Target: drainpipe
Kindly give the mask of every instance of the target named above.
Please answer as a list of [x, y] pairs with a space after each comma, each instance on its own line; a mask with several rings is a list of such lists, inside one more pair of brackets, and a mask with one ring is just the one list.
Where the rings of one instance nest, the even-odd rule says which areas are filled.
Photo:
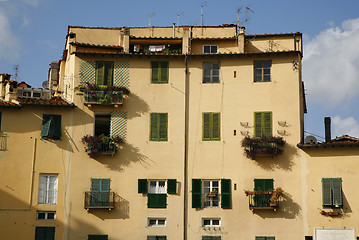
[[324, 118], [325, 128], [325, 142], [330, 142], [331, 140], [331, 119], [330, 117], [326, 117]]
[[185, 134], [184, 155], [184, 205], [183, 228], [183, 232], [184, 240], [187, 240], [187, 235], [188, 213], [188, 147], [189, 125], [189, 87], [188, 66], [188, 55], [186, 52], [185, 57]]

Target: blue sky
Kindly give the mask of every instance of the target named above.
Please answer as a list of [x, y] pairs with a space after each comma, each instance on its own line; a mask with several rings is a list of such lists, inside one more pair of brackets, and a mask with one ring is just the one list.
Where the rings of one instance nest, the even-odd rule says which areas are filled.
[[[217, 25], [237, 22], [237, 9], [244, 7], [240, 13], [240, 21], [244, 20], [244, 8], [247, 6], [255, 12], [249, 14], [246, 33], [251, 34], [302, 32], [304, 43], [303, 74], [306, 89], [308, 112], [305, 116], [305, 130], [320, 136], [324, 136], [323, 117], [328, 116], [332, 117], [332, 137], [347, 134], [359, 137], [359, 112], [357, 104], [359, 99], [359, 0], [336, 1], [310, 0], [292, 1], [284, 0], [249, 0], [245, 1], [223, 0], [208, 0], [204, 8], [204, 25]], [[0, 0], [0, 73], [14, 74], [14, 66], [19, 65], [18, 81], [24, 81], [35, 87], [41, 87], [41, 83], [47, 79], [48, 69], [50, 61], [57, 61], [62, 57], [68, 25], [116, 27], [123, 26], [147, 26], [149, 22], [149, 16], [152, 12], [156, 13], [151, 19], [151, 25], [158, 26], [169, 26], [177, 22], [177, 14], [184, 11], [180, 18], [180, 25], [201, 24], [201, 6], [205, 1], [192, 0], [174, 1], [170, 0], [132, 1], [105, 0], [101, 1], [64, 0], [60, 1], [48, 0]]]

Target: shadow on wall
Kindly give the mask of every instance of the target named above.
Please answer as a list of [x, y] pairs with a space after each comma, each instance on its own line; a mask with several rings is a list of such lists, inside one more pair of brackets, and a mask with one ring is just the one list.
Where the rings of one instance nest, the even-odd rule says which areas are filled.
[[255, 161], [258, 166], [266, 170], [272, 171], [275, 169], [282, 169], [286, 171], [291, 171], [294, 165], [295, 165], [294, 158], [298, 155], [298, 151], [297, 150], [294, 146], [287, 144], [285, 144], [283, 148], [283, 153], [274, 158], [273, 157], [265, 156], [258, 156]]
[[149, 112], [149, 105], [141, 98], [138, 95], [131, 93], [124, 99], [124, 103], [123, 105], [127, 110], [128, 108], [127, 117], [129, 119], [135, 118], [137, 117], [141, 117], [142, 114]]
[[283, 192], [281, 197], [281, 201], [279, 203], [279, 208], [278, 208], [275, 213], [273, 210], [255, 210], [254, 213], [263, 218], [277, 218], [294, 219], [298, 217], [301, 217], [300, 213], [301, 209], [300, 205], [292, 200], [292, 196], [288, 193], [287, 192]]
[[129, 201], [116, 194], [115, 197], [115, 208], [110, 210], [106, 209], [90, 209], [88, 214], [92, 214], [97, 217], [103, 220], [108, 219], [129, 219]]
[[95, 159], [110, 169], [116, 171], [123, 171], [125, 167], [129, 166], [133, 163], [140, 163], [143, 167], [147, 169], [151, 164], [153, 161], [148, 158], [148, 157], [141, 153], [139, 148], [134, 146], [133, 145], [128, 143], [125, 143], [119, 147], [116, 154], [112, 157], [111, 157], [104, 155], [96, 157]]

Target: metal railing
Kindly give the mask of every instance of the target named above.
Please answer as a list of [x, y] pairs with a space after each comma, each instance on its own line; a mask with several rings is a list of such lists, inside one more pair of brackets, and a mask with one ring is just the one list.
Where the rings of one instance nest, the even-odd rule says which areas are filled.
[[88, 191], [90, 192], [85, 192], [85, 196], [84, 207], [85, 209], [94, 208], [108, 208], [110, 209], [115, 207], [115, 193], [113, 192], [94, 192]]
[[84, 103], [87, 104], [122, 104], [123, 102], [123, 91], [119, 91], [101, 90], [86, 90], [85, 88], [84, 93]]
[[253, 192], [248, 194], [249, 198], [249, 209], [274, 209], [278, 207], [279, 200], [278, 202], [278, 200], [272, 201], [274, 200], [271, 200], [273, 193], [272, 191], [264, 191], [262, 192]]
[[87, 153], [89, 154], [93, 153], [100, 154], [115, 154], [116, 152], [116, 147], [115, 143], [111, 142], [107, 143], [101, 143], [103, 142], [93, 145], [88, 145], [87, 148]]

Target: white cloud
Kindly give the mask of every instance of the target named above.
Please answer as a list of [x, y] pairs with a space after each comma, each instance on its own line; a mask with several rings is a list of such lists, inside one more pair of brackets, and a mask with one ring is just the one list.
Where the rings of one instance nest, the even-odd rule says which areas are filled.
[[359, 137], [359, 123], [352, 117], [350, 117], [343, 119], [339, 116], [336, 116], [332, 118], [332, 127], [333, 135], [332, 133], [333, 138], [337, 136], [340, 136], [344, 134], [355, 137]]
[[359, 18], [345, 21], [340, 27], [332, 27], [322, 32], [304, 44], [303, 73], [303, 79], [306, 85], [309, 102], [316, 103], [320, 103], [327, 107], [334, 107], [340, 104], [347, 103], [354, 97], [359, 95]]
[[17, 46], [19, 41], [16, 36], [15, 37], [10, 27], [9, 19], [8, 18], [3, 11], [2, 12], [0, 8], [0, 59], [6, 59], [13, 60], [18, 58], [19, 56], [19, 47]]

